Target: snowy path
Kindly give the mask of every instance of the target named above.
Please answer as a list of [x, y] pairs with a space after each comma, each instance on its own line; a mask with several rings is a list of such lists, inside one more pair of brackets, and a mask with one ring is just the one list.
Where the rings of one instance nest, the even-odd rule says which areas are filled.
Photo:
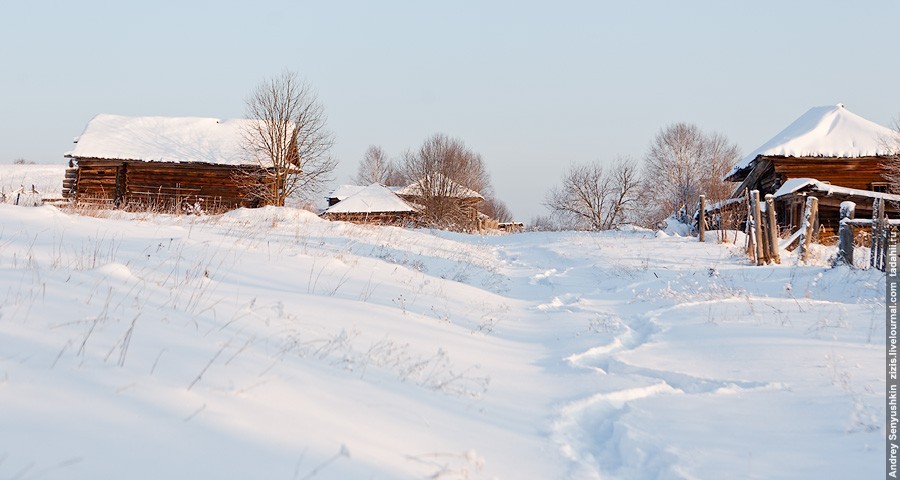
[[353, 226], [286, 209], [239, 211], [220, 217], [173, 217], [122, 214], [110, 219], [66, 215], [50, 207], [27, 209], [0, 205], [0, 430], [0, 478], [298, 478], [580, 479], [723, 478], [870, 478], [879, 473], [883, 434], [883, 280], [878, 273], [810, 266], [751, 267], [729, 247], [641, 232], [535, 233], [495, 237]]
[[[871, 453], [877, 449], [877, 363], [878, 344], [855, 345], [867, 353], [851, 361], [869, 360], [865, 368], [858, 363], [852, 368], [847, 357], [835, 358], [842, 341], [856, 344], [860, 331], [871, 330], [874, 305], [864, 303], [865, 294], [877, 298], [877, 287], [865, 278], [845, 272], [860, 290], [821, 289], [827, 300], [794, 299], [786, 285], [806, 281], [809, 298], [824, 272], [804, 272], [802, 280], [788, 267], [769, 270], [743, 266], [737, 252], [684, 239], [656, 239], [652, 233], [630, 233], [503, 245], [498, 251], [510, 266], [509, 275], [519, 281], [512, 294], [530, 299], [536, 322], [557, 326], [559, 337], [577, 337], [547, 345], [551, 359], [564, 358], [571, 372], [557, 366], [552, 375], [584, 373], [581, 382], [593, 391], [575, 399], [559, 399], [551, 437], [571, 463], [568, 474], [573, 478], [706, 478], [735, 467], [749, 478], [804, 478], [812, 465], [828, 465], [828, 475], [843, 479], [859, 475], [865, 465], [875, 473], [875, 463], [829, 465], [831, 458], [853, 458], [849, 452]], [[823, 441], [814, 432], [817, 414], [830, 415], [841, 408], [797, 415], [808, 408], [809, 397], [845, 401], [832, 427], [845, 428], [843, 435]], [[799, 343], [809, 344], [778, 359], [768, 358], [769, 346]], [[769, 361], [802, 359], [796, 365], [801, 372], [792, 371], [789, 363], [774, 368]], [[803, 462], [786, 466], [782, 458], [788, 451]], [[758, 439], [759, 443], [727, 442], [734, 437]], [[817, 371], [807, 378], [807, 373], [829, 367], [831, 378]], [[831, 345], [811, 338], [823, 335], [831, 338]], [[812, 445], [835, 442], [831, 451]], [[755, 353], [742, 343], [763, 347]], [[768, 297], [787, 292], [788, 299]], [[800, 420], [780, 424], [779, 418]], [[797, 444], [798, 435], [810, 443]], [[674, 411], [686, 416], [673, 418]]]

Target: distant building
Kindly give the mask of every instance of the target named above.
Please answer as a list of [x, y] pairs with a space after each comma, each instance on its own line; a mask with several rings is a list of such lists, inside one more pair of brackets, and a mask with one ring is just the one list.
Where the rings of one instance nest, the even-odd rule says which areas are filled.
[[253, 192], [274, 185], [274, 177], [264, 161], [248, 156], [244, 141], [249, 120], [221, 120], [213, 118], [181, 117], [135, 117], [101, 114], [93, 118], [75, 142], [75, 148], [64, 155], [73, 163], [64, 186], [64, 196], [78, 203], [134, 209], [179, 209], [186, 205], [199, 205], [203, 210], [218, 211], [241, 207], [257, 207], [262, 203]]
[[376, 183], [365, 187], [357, 187], [345, 186], [340, 188], [329, 196], [329, 204], [331, 199], [340, 199], [326, 209], [322, 215], [325, 219], [346, 221], [358, 223], [404, 226], [413, 224], [418, 214], [418, 209], [402, 199], [388, 188]]
[[366, 188], [366, 186], [348, 185], [341, 185], [328, 194], [326, 199], [329, 207], [334, 205], [341, 201], [346, 199], [355, 194], [358, 193]]
[[[772, 193], [776, 198], [777, 216], [782, 227], [795, 231], [802, 224], [806, 195], [815, 195], [819, 201], [819, 221], [826, 230], [837, 231], [840, 203], [847, 200], [857, 203], [857, 217], [870, 216], [874, 198], [878, 197], [890, 200], [900, 200], [900, 196], [887, 194], [884, 162], [900, 145], [900, 134], [848, 111], [842, 104], [838, 105], [812, 108], [770, 140], [747, 156], [733, 168], [725, 180], [739, 183], [732, 198], [740, 198], [747, 190], [759, 190], [761, 196]], [[889, 212], [899, 213], [895, 205]]]
[[479, 221], [478, 205], [484, 201], [484, 197], [479, 193], [466, 187], [444, 175], [438, 173], [426, 176], [402, 188], [398, 189], [395, 193], [408, 202], [422, 206], [422, 214], [426, 217], [427, 221], [443, 228], [451, 228], [464, 231], [476, 231], [481, 230], [483, 222]]
[[328, 208], [322, 213], [323, 218], [355, 222], [411, 226], [420, 225], [474, 232], [488, 230], [516, 231], [515, 224], [508, 224], [502, 230], [498, 221], [478, 211], [478, 206], [484, 199], [480, 194], [440, 174], [435, 174], [403, 187], [388, 187], [377, 184], [367, 186], [341, 185], [327, 195]]

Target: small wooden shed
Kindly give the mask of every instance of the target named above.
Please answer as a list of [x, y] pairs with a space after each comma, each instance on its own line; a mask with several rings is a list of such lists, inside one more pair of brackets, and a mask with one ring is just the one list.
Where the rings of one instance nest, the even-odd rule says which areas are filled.
[[354, 193], [328, 207], [322, 215], [325, 219], [347, 221], [357, 223], [403, 226], [413, 224], [418, 214], [418, 209], [399, 197], [387, 187], [376, 183], [359, 189]]
[[[802, 222], [806, 195], [819, 196], [819, 220], [826, 230], [836, 230], [839, 220], [839, 206], [841, 200], [853, 200], [859, 205], [859, 214], [864, 214], [875, 196], [885, 197], [887, 186], [884, 162], [900, 148], [900, 134], [857, 115], [839, 105], [816, 107], [811, 109], [767, 142], [740, 161], [727, 176], [726, 180], [739, 183], [732, 198], [739, 198], [749, 190], [759, 190], [761, 195], [777, 194], [776, 211], [781, 227], [795, 232]], [[888, 213], [900, 213], [896, 204], [890, 201]]]
[[[411, 203], [423, 206], [423, 215], [430, 218], [432, 222], [452, 224], [464, 230], [480, 230], [478, 206], [485, 198], [479, 193], [466, 187], [442, 174], [438, 173], [426, 176], [406, 186], [395, 191], [398, 196]], [[445, 215], [454, 218], [441, 218]]]
[[220, 211], [241, 207], [259, 207], [261, 202], [254, 192], [264, 185], [271, 185], [275, 178], [265, 163], [249, 156], [244, 146], [250, 120], [226, 120], [192, 117], [135, 117], [101, 114], [93, 118], [75, 142], [75, 148], [64, 155], [72, 160], [73, 167], [67, 175], [63, 195], [79, 204], [94, 204], [105, 207], [170, 211], [186, 208]]

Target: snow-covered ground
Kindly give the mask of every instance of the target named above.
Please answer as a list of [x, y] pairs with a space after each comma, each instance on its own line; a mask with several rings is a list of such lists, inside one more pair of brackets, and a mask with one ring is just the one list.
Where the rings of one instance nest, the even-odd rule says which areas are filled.
[[61, 198], [62, 186], [66, 168], [65, 161], [58, 164], [27, 164], [23, 165], [15, 164], [0, 164], [0, 191], [6, 194], [8, 203], [13, 203], [14, 195], [17, 190], [22, 189], [27, 192], [31, 192], [33, 185], [43, 198]]
[[789, 254], [781, 266], [751, 267], [737, 248], [641, 230], [603, 233], [532, 233], [489, 237], [326, 222], [304, 211], [270, 208], [237, 211], [221, 216], [159, 216], [117, 213], [108, 218], [72, 216], [52, 207], [0, 207], [0, 478], [83, 479], [110, 478], [198, 478], [335, 479], [358, 478], [646, 479], [667, 478], [873, 478], [882, 474], [884, 451], [884, 279], [878, 272], [825, 267], [827, 252], [820, 252], [820, 266], [798, 266]]

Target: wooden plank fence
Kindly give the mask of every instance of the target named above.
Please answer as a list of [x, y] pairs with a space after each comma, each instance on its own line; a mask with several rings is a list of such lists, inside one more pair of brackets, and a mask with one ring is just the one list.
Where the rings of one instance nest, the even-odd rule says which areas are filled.
[[[884, 200], [876, 197], [873, 204], [873, 219], [855, 219], [855, 203], [848, 201], [841, 202], [838, 252], [833, 264], [854, 266], [854, 257], [855, 227], [871, 228], [869, 267], [884, 271], [887, 266], [887, 253], [890, 246], [900, 244], [900, 219], [886, 218]], [[746, 229], [747, 239], [746, 250], [749, 257], [758, 265], [764, 265], [770, 263], [781, 263], [777, 221], [773, 195], [766, 195], [764, 203], [760, 201], [758, 190], [745, 191], [745, 200], [747, 204], [747, 214]], [[803, 223], [799, 231], [793, 235], [799, 239], [799, 253], [798, 260], [804, 262], [808, 260], [818, 218], [818, 199], [814, 196], [807, 196]], [[703, 242], [707, 227], [705, 220], [705, 196], [701, 196], [700, 204], [699, 241]]]
[[[774, 203], [774, 198], [770, 195], [766, 195], [765, 203], [761, 203], [758, 189], [747, 192], [748, 210], [748, 220], [746, 224], [747, 244], [747, 252], [757, 265], [764, 265], [773, 262], [779, 264], [781, 263], [780, 253], [778, 243], [778, 228]], [[763, 215], [763, 205], [765, 205], [765, 215]]]
[[851, 202], [842, 202], [841, 207], [841, 217], [839, 235], [838, 254], [835, 261], [835, 265], [845, 265], [854, 266], [854, 249], [855, 227], [871, 227], [869, 266], [882, 271], [886, 271], [888, 251], [891, 245], [897, 245], [898, 231], [900, 220], [887, 218], [885, 214], [885, 207], [882, 199], [875, 199], [873, 205], [873, 219], [855, 219], [855, 204]]

